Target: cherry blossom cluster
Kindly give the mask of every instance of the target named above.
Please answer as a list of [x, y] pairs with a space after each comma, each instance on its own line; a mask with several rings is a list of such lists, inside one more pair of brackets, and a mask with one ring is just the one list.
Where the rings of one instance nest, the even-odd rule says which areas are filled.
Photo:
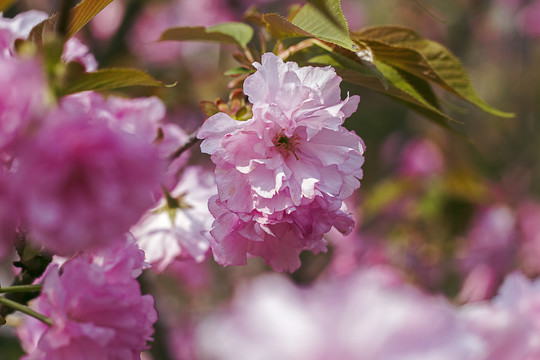
[[299, 67], [294, 61], [285, 63], [273, 53], [262, 55], [262, 62], [253, 64], [257, 71], [245, 80], [244, 91], [253, 105], [253, 117], [246, 121], [235, 120], [221, 112], [207, 119], [198, 133], [198, 137], [204, 140], [201, 145], [202, 152], [210, 154], [216, 166], [215, 172], [218, 194], [209, 201], [209, 208], [216, 220], [211, 233], [213, 237], [211, 244], [216, 261], [224, 265], [245, 265], [248, 256], [259, 256], [276, 271], [294, 271], [300, 266], [299, 253], [305, 249], [315, 253], [326, 250], [326, 242], [321, 237], [333, 227], [346, 234], [352, 230], [353, 222], [343, 201], [359, 187], [362, 171], [364, 144], [358, 136], [342, 127], [344, 120], [356, 110], [359, 100], [358, 95], [341, 100], [340, 79], [332, 68]]
[[[146, 266], [145, 255], [128, 232], [163, 196], [179, 184], [178, 172], [186, 164], [188, 153], [169, 161], [169, 156], [188, 136], [176, 125], [165, 122], [165, 106], [156, 97], [127, 99], [87, 92], [55, 98], [40, 58], [15, 51], [14, 43], [17, 38], [25, 38], [32, 27], [48, 16], [40, 12], [28, 12], [11, 19], [0, 19], [1, 56], [0, 95], [0, 195], [0, 258], [11, 258], [16, 245], [53, 254], [55, 259], [38, 282], [43, 284], [41, 295], [30, 305], [34, 310], [50, 319], [50, 325], [29, 317], [18, 330], [29, 359], [77, 359], [82, 352], [90, 359], [138, 359], [150, 340], [157, 315], [152, 295], [142, 295], [137, 278]], [[97, 70], [97, 62], [86, 46], [75, 38], [65, 43], [62, 61], [79, 61], [87, 71]]]
[[150, 295], [141, 295], [139, 284], [136, 279], [141, 273], [145, 265], [143, 252], [137, 247], [132, 238], [126, 237], [109, 247], [93, 253], [85, 253], [70, 259], [60, 266], [56, 264], [49, 267], [45, 276], [42, 293], [31, 305], [34, 309], [54, 320], [51, 327], [34, 318], [26, 317], [23, 325], [18, 328], [19, 337], [27, 354], [24, 358], [28, 360], [49, 359], [67, 360], [80, 358], [81, 354], [90, 359], [140, 359], [140, 352], [147, 348], [147, 341], [151, 339], [154, 324], [157, 319], [157, 313], [154, 307], [154, 298]]
[[[130, 115], [129, 111], [136, 115], [137, 107], [146, 107], [148, 112], [159, 116], [162, 105], [157, 99], [139, 100], [104, 99], [100, 94], [84, 93], [61, 98], [57, 105], [51, 103], [50, 94], [41, 63], [34, 59], [27, 59], [12, 52], [13, 41], [25, 30], [29, 31], [28, 23], [37, 24], [42, 18], [41, 13], [26, 13], [13, 20], [3, 20], [8, 26], [4, 30], [11, 33], [11, 42], [7, 42], [1, 60], [5, 66], [1, 81], [2, 95], [2, 126], [0, 146], [3, 163], [1, 177], [2, 191], [10, 195], [2, 203], [2, 210], [7, 216], [2, 218], [3, 242], [14, 238], [15, 225], [29, 231], [29, 240], [57, 254], [66, 256], [82, 250], [97, 249], [121, 238], [154, 202], [154, 195], [165, 176], [165, 167], [156, 148], [148, 138], [137, 133], [136, 116]], [[80, 42], [74, 43], [68, 41], [65, 54], [79, 55], [89, 51]], [[93, 58], [87, 53], [83, 60]]]

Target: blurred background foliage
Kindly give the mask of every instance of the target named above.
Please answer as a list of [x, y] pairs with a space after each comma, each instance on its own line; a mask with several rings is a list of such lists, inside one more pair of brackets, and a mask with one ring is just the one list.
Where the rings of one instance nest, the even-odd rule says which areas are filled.
[[[539, 254], [534, 241], [540, 242], [540, 235], [530, 228], [540, 228], [540, 126], [537, 121], [540, 114], [540, 0], [343, 0], [342, 9], [352, 31], [374, 25], [396, 24], [411, 27], [421, 35], [444, 45], [463, 63], [479, 95], [494, 108], [515, 113], [515, 118], [497, 118], [436, 89], [452, 117], [463, 123], [455, 126], [464, 136], [457, 136], [377, 92], [347, 83], [342, 84], [343, 93], [359, 94], [362, 98], [357, 112], [344, 124], [363, 138], [367, 148], [362, 186], [349, 204], [358, 221], [357, 231], [345, 243], [333, 233], [328, 236], [331, 248], [327, 254], [303, 254], [302, 268], [290, 276], [298, 283], [310, 283], [320, 276], [334, 276], [353, 267], [382, 262], [397, 266], [414, 282], [434, 293], [443, 293], [457, 303], [489, 298], [507, 272], [521, 267], [531, 278], [540, 274], [540, 267], [529, 258]], [[158, 96], [167, 104], [170, 120], [178, 123], [188, 132], [194, 131], [207, 116], [198, 108], [201, 100], [229, 99], [228, 83], [235, 79], [222, 73], [238, 64], [231, 57], [236, 47], [227, 45], [170, 42], [156, 43], [163, 30], [175, 26], [208, 26], [227, 21], [241, 21], [246, 8], [255, 6], [265, 13], [274, 12], [286, 15], [295, 2], [264, 0], [116, 0], [77, 35], [96, 56], [101, 68], [119, 66], [143, 69], [165, 83], [179, 83], [173, 88], [133, 88], [113, 92], [130, 96]], [[224, 269], [210, 262], [188, 268], [181, 265], [158, 278], [147, 273], [142, 287], [156, 296], [160, 313], [173, 314], [159, 321], [152, 353], [155, 359], [192, 359], [190, 346], [176, 340], [190, 337], [189, 325], [215, 305], [229, 297], [235, 282], [267, 270], [257, 259], [247, 266]], [[3, 15], [9, 17], [30, 9], [54, 13], [60, 1], [20, 0]], [[0, 331], [0, 359], [15, 359], [21, 356], [13, 336], [5, 326]], [[195, 147], [191, 163], [209, 162]]]

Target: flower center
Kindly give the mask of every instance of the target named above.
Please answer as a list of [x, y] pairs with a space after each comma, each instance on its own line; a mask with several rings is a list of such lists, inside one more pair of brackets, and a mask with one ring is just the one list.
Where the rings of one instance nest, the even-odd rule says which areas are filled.
[[295, 134], [290, 137], [284, 136], [283, 130], [274, 136], [273, 142], [277, 150], [286, 158], [292, 153], [298, 161], [298, 158], [297, 152], [301, 152], [297, 148], [298, 140], [301, 138]]

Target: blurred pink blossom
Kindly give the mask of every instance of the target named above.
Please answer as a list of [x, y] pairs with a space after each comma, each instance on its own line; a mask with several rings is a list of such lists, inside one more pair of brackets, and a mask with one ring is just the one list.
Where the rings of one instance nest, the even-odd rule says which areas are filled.
[[98, 39], [103, 40], [110, 38], [116, 33], [123, 19], [126, 5], [125, 0], [117, 0], [112, 2], [92, 19], [89, 24], [93, 35]]
[[[165, 161], [188, 137], [181, 128], [174, 124], [165, 122], [166, 111], [164, 103], [156, 97], [138, 98], [133, 99], [110, 96], [106, 98], [95, 92], [83, 92], [63, 97], [60, 102], [59, 107], [48, 116], [48, 123], [59, 122], [79, 121], [83, 119], [88, 122], [105, 125], [113, 130], [133, 135], [148, 143], [156, 146], [159, 157]], [[177, 173], [185, 165], [189, 158], [191, 152], [187, 151], [168, 165], [168, 169], [162, 184], [169, 190], [178, 182]], [[160, 189], [156, 189], [156, 193], [161, 193]]]
[[14, 252], [14, 246], [15, 241], [18, 210], [17, 202], [12, 190], [13, 185], [12, 180], [9, 174], [5, 174], [0, 169], [0, 259], [3, 259], [7, 255]]
[[210, 202], [210, 209], [216, 220], [212, 234], [216, 241], [211, 243], [216, 260], [223, 265], [245, 264], [247, 254], [260, 256], [277, 271], [295, 271], [299, 266], [298, 253], [305, 249], [316, 252], [326, 250], [322, 235], [334, 226], [344, 233], [350, 232], [353, 224], [342, 201], [361, 185], [364, 144], [358, 136], [342, 127], [343, 120], [355, 111], [359, 100], [357, 95], [341, 101], [340, 79], [332, 68], [299, 67], [296, 63], [283, 61], [270, 52], [262, 56], [262, 64], [254, 63], [258, 71], [245, 80], [244, 91], [253, 105], [253, 119], [238, 122], [222, 112], [211, 117], [203, 124], [197, 136], [204, 140], [201, 146], [202, 151], [211, 155], [216, 167], [216, 180], [219, 196]]
[[532, 282], [519, 273], [514, 273], [507, 276], [496, 297], [491, 302], [481, 302], [467, 305], [460, 310], [460, 315], [467, 326], [482, 338], [484, 356], [479, 359], [486, 360], [515, 359], [536, 359], [540, 357], [540, 281]]
[[60, 255], [68, 255], [78, 251], [104, 246], [120, 237], [153, 205], [152, 191], [158, 187], [162, 176], [163, 167], [152, 146], [132, 135], [112, 131], [101, 124], [92, 124], [82, 120], [51, 125], [43, 129], [21, 149], [16, 188], [21, 204], [24, 224], [32, 230], [31, 239]]
[[297, 287], [284, 277], [275, 275], [260, 277], [238, 289], [230, 306], [226, 311], [212, 315], [199, 326], [196, 336], [202, 357], [223, 360], [244, 358], [254, 360], [294, 359], [326, 360], [333, 359], [348, 360], [397, 359], [432, 360], [479, 359], [480, 339], [465, 329], [451, 305], [442, 299], [431, 297], [403, 283], [389, 268], [375, 268], [355, 273], [352, 277], [329, 283], [321, 283], [309, 288]]
[[[480, 210], [474, 218], [467, 236], [467, 241], [460, 251], [461, 270], [466, 276], [475, 277], [480, 276], [484, 281], [477, 281], [472, 278], [465, 281], [465, 285], [468, 289], [463, 291], [476, 294], [470, 300], [483, 300], [477, 296], [484, 293], [484, 299], [493, 296], [496, 286], [509, 271], [514, 268], [518, 247], [515, 215], [509, 207], [503, 204], [496, 204]], [[470, 287], [474, 284], [484, 289], [474, 289]], [[485, 269], [487, 266], [490, 270]]]
[[212, 173], [200, 167], [188, 167], [182, 171], [182, 175], [176, 187], [170, 192], [170, 196], [178, 203], [179, 208], [170, 208], [165, 198], [161, 199], [154, 210], [147, 213], [131, 230], [141, 248], [145, 251], [146, 261], [153, 265], [154, 270], [161, 272], [175, 260], [191, 260], [199, 263], [205, 259], [209, 248], [209, 232], [213, 219], [207, 207], [208, 200], [217, 192], [214, 178]]
[[524, 34], [531, 37], [540, 37], [540, 0], [533, 0], [528, 3], [521, 11], [518, 16], [521, 24], [521, 29]]
[[489, 299], [496, 293], [497, 287], [499, 284], [500, 277], [491, 266], [487, 265], [484, 263], [480, 263], [473, 268], [466, 276], [459, 294], [458, 299], [462, 302], [470, 303]]
[[19, 140], [22, 135], [30, 131], [34, 124], [42, 122], [42, 114], [46, 111], [47, 87], [44, 75], [39, 62], [29, 59], [7, 58], [0, 58], [0, 90], [0, 153], [7, 151], [11, 156], [12, 145]]
[[179, 282], [179, 286], [183, 289], [191, 293], [195, 293], [201, 291], [209, 290], [212, 283], [212, 274], [209, 266], [210, 262], [209, 260], [198, 263], [191, 261], [173, 261], [166, 269], [166, 273], [177, 278]]
[[444, 169], [444, 159], [438, 147], [432, 142], [426, 139], [417, 139], [410, 141], [404, 146], [399, 164], [399, 173], [408, 176], [416, 176], [420, 177], [424, 176], [428, 176], [439, 173]]
[[527, 201], [519, 206], [518, 211], [518, 223], [521, 237], [520, 256], [526, 273], [537, 275], [540, 274], [540, 204], [532, 201]]
[[46, 19], [49, 16], [43, 12], [35, 10], [31, 10], [20, 14], [11, 19], [0, 16], [0, 50], [3, 57], [11, 57], [15, 54], [14, 47], [14, 43], [16, 39], [26, 39], [34, 26]]
[[138, 282], [129, 274], [123, 277], [113, 276], [121, 273], [111, 273], [111, 268], [103, 267], [82, 257], [76, 257], [66, 262], [60, 269], [55, 264], [45, 278], [41, 295], [32, 302], [32, 307], [37, 311], [51, 318], [54, 324], [50, 327], [33, 318], [27, 318], [18, 331], [22, 344], [28, 355], [22, 358], [27, 360], [40, 359], [70, 360], [79, 358], [83, 353], [86, 359], [99, 360], [128, 359], [140, 360], [140, 352], [147, 348], [146, 344], [153, 332], [153, 325], [157, 319], [157, 313], [154, 307], [154, 299], [149, 295], [141, 295]]
[[325, 273], [331, 277], [339, 277], [348, 276], [361, 268], [378, 265], [388, 265], [390, 261], [386, 242], [380, 240], [378, 237], [360, 230], [361, 219], [360, 210], [353, 201], [354, 196], [347, 200], [348, 207], [351, 211], [351, 215], [355, 221], [355, 225], [351, 233], [347, 235], [340, 233], [337, 229], [333, 228], [324, 236], [332, 246], [332, 256]]
[[49, 122], [58, 122], [81, 121], [81, 118], [88, 122], [105, 125], [114, 130], [123, 132], [134, 135], [150, 143], [154, 141], [158, 133], [159, 123], [165, 117], [165, 106], [158, 98], [154, 97], [129, 99], [112, 96], [106, 98], [102, 95], [98, 93], [88, 91], [66, 96], [61, 99], [58, 108], [49, 117]]

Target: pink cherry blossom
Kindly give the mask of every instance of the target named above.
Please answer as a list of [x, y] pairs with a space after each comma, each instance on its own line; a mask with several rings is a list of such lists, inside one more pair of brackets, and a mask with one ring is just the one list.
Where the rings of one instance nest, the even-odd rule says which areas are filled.
[[81, 121], [74, 121], [52, 125], [41, 130], [33, 140], [24, 145], [20, 155], [16, 191], [20, 199], [24, 224], [32, 230], [31, 239], [59, 255], [68, 255], [74, 252], [104, 246], [117, 239], [132, 226], [153, 203], [152, 193], [159, 185], [163, 167], [152, 146], [132, 135], [116, 132], [104, 126]]
[[170, 193], [171, 198], [177, 202], [177, 208], [173, 207], [162, 197], [155, 209], [146, 214], [137, 225], [130, 230], [138, 240], [139, 246], [145, 251], [146, 261], [153, 265], [153, 269], [161, 272], [175, 260], [189, 260], [200, 262], [205, 259], [209, 248], [209, 232], [213, 219], [208, 209], [207, 205], [209, 198], [217, 192], [213, 175], [209, 172], [200, 167], [188, 167], [182, 171], [182, 176], [176, 187]]
[[349, 233], [354, 224], [347, 211], [346, 207], [333, 211], [326, 210], [316, 201], [301, 207], [292, 213], [283, 215], [280, 219], [274, 220], [261, 218], [250, 220], [242, 219], [243, 215], [228, 211], [216, 195], [210, 199], [209, 206], [210, 211], [216, 219], [211, 232], [213, 237], [210, 241], [215, 260], [222, 265], [243, 265], [247, 263], [248, 256], [259, 256], [276, 271], [295, 271], [301, 265], [299, 255], [301, 251], [308, 250], [316, 254], [320, 252], [326, 252], [326, 241], [321, 237], [334, 226], [343, 233]]
[[154, 299], [149, 295], [142, 295], [137, 281], [129, 274], [124, 278], [111, 275], [111, 268], [103, 267], [82, 257], [76, 257], [66, 262], [60, 269], [55, 264], [45, 279], [41, 295], [32, 303], [32, 307], [53, 320], [53, 325], [49, 327], [33, 318], [27, 318], [23, 326], [19, 327], [19, 336], [28, 355], [22, 358], [27, 360], [48, 359], [69, 360], [83, 357], [94, 360], [139, 359], [141, 351], [147, 348], [146, 344], [153, 332], [153, 325], [158, 318], [154, 305]]
[[202, 357], [223, 360], [244, 358], [254, 360], [295, 359], [326, 360], [334, 359], [347, 360], [370, 360], [374, 359], [397, 360], [409, 359], [420, 360], [477, 360], [481, 341], [474, 333], [468, 332], [459, 319], [452, 306], [442, 299], [431, 297], [410, 286], [406, 285], [389, 269], [373, 268], [356, 273], [352, 277], [329, 283], [320, 283], [308, 288], [299, 288], [281, 276], [263, 276], [238, 289], [227, 311], [215, 314], [202, 323], [196, 334]]
[[107, 276], [108, 281], [120, 282], [130, 278], [136, 279], [141, 274], [143, 270], [150, 267], [145, 261], [145, 255], [143, 250], [136, 244], [136, 240], [130, 234], [126, 234], [122, 239], [113, 243], [108, 247], [80, 254], [79, 256], [90, 263], [100, 267]]
[[293, 271], [299, 267], [298, 255], [301, 250], [324, 251], [325, 245], [320, 238], [334, 225], [343, 232], [350, 232], [353, 225], [345, 209], [341, 210], [343, 200], [359, 187], [362, 171], [364, 144], [358, 136], [342, 127], [343, 121], [355, 111], [359, 100], [358, 96], [348, 97], [342, 102], [339, 85], [341, 80], [332, 68], [298, 67], [297, 63], [285, 62], [268, 52], [262, 56], [262, 64], [254, 63], [258, 71], [245, 80], [244, 90], [253, 104], [253, 119], [238, 122], [222, 112], [210, 117], [199, 130], [198, 137], [204, 140], [201, 146], [203, 152], [210, 154], [216, 166], [216, 180], [219, 196], [210, 202], [210, 209], [216, 219], [212, 233], [215, 239], [212, 246], [216, 260], [224, 265], [245, 264], [247, 254], [261, 256], [275, 269]]

